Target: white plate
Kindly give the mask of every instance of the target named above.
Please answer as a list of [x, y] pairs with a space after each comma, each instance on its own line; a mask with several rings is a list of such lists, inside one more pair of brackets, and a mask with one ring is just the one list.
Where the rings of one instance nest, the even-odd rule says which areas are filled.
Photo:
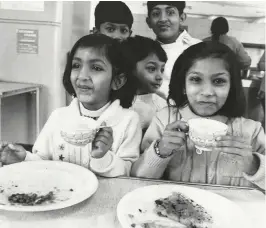
[[[0, 209], [12, 211], [45, 211], [59, 209], [74, 205], [88, 198], [95, 193], [98, 187], [98, 181], [95, 175], [89, 170], [77, 165], [59, 161], [28, 161], [5, 166], [0, 169]], [[8, 196], [15, 193], [36, 193], [42, 195], [46, 194], [51, 191], [53, 191], [55, 195], [55, 201], [49, 203], [31, 206], [15, 205], [11, 205], [8, 201]]]
[[231, 201], [221, 196], [208, 191], [196, 188], [184, 186], [173, 185], [169, 185], [152, 185], [137, 189], [125, 195], [120, 201], [117, 207], [117, 215], [120, 222], [123, 228], [132, 228], [130, 220], [127, 214], [132, 214], [137, 215], [139, 212], [139, 208], [143, 211], [152, 211], [155, 206], [154, 201], [159, 198], [168, 197], [173, 192], [179, 192], [192, 199], [197, 203], [203, 206], [212, 216], [214, 221], [213, 228], [250, 228], [250, 222], [244, 214], [244, 213], [240, 207]]

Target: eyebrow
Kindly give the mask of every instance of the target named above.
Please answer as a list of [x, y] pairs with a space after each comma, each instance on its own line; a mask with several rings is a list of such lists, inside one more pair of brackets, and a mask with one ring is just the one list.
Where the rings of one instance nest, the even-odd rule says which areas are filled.
[[[105, 65], [106, 65], [105, 61], [104, 61], [101, 59], [90, 59], [92, 60], [87, 61], [92, 63], [99, 62], [100, 62], [104, 64]], [[73, 60], [82, 61], [82, 59], [78, 57], [74, 57]]]
[[[172, 6], [168, 6], [164, 8], [165, 9], [169, 10], [170, 9], [178, 9], [176, 7]], [[162, 10], [162, 8], [157, 7], [155, 6], [152, 10], [152, 11], [155, 10]]]
[[[213, 74], [211, 75], [214, 76], [226, 75], [224, 74], [228, 75], [229, 73], [225, 71], [226, 72], [220, 72]], [[197, 74], [202, 75], [202, 73], [200, 72], [194, 71], [190, 71], [192, 72], [188, 72], [188, 74]]]

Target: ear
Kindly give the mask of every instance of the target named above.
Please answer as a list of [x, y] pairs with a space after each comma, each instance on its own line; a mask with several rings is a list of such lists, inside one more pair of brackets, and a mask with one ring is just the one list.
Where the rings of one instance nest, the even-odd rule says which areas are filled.
[[180, 22], [182, 25], [185, 21], [187, 17], [186, 13], [182, 13], [180, 16]]
[[93, 34], [100, 34], [100, 32], [98, 28], [94, 27], [93, 30]]
[[151, 28], [150, 22], [150, 18], [148, 17], [146, 17], [146, 22], [149, 28]]
[[124, 73], [122, 73], [120, 74], [115, 76], [112, 81], [111, 84], [112, 91], [113, 90], [118, 90], [122, 87], [124, 86], [127, 81], [127, 79]]

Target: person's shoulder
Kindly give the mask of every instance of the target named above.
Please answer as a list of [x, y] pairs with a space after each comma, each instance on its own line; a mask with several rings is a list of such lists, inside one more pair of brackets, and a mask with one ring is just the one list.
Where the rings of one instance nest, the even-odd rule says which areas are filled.
[[154, 93], [153, 96], [153, 100], [158, 110], [160, 110], [165, 107], [167, 107], [167, 101], [158, 95]]
[[56, 117], [60, 117], [58, 118], [66, 116], [71, 115], [72, 111], [77, 109], [78, 103], [77, 99], [75, 97], [68, 106], [65, 106], [57, 108], [51, 113], [51, 116]]

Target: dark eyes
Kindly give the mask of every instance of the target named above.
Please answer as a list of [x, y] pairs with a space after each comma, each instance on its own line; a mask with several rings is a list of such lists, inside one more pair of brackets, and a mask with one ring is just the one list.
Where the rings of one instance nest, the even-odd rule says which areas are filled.
[[95, 65], [92, 65], [91, 69], [92, 67], [92, 70], [97, 71], [103, 71], [103, 68], [99, 66]]
[[109, 32], [114, 32], [116, 30], [112, 27], [108, 27], [105, 29]]
[[[173, 10], [167, 10], [166, 13], [168, 16], [171, 16], [176, 14], [175, 10], [171, 9]], [[151, 14], [151, 16], [156, 17], [160, 17], [158, 16], [162, 13], [159, 11], [153, 11]]]
[[171, 10], [167, 11], [167, 13], [170, 17], [171, 16], [175, 14], [175, 11], [174, 10]]
[[121, 29], [121, 32], [124, 34], [128, 33], [130, 31], [127, 29]]
[[72, 69], [76, 69], [80, 68], [80, 64], [76, 63], [73, 63], [72, 65]]
[[[222, 85], [228, 81], [222, 78], [217, 78], [215, 79], [211, 82], [215, 85]], [[199, 83], [203, 80], [199, 77], [195, 76], [191, 76], [189, 79], [189, 81], [196, 83]]]
[[150, 16], [157, 17], [160, 15], [160, 11], [154, 11], [150, 14], [152, 15]]
[[152, 66], [148, 66], [147, 68], [148, 72], [152, 73], [156, 71], [156, 67]]

